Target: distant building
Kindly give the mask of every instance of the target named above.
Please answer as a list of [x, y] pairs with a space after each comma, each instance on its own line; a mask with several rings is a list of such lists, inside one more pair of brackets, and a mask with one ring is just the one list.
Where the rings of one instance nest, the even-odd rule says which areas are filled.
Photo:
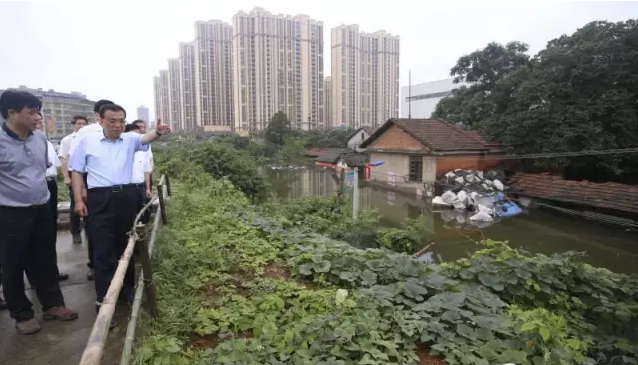
[[452, 94], [452, 90], [464, 86], [470, 86], [466, 83], [454, 83], [454, 77], [442, 80], [412, 85], [411, 90], [409, 86], [403, 86], [401, 89], [401, 118], [409, 118], [411, 112], [411, 118], [430, 118], [440, 100]]
[[324, 77], [324, 98], [323, 109], [324, 117], [323, 117], [325, 128], [333, 128], [337, 127], [333, 124], [332, 95], [332, 80], [331, 76]]
[[[35, 89], [29, 88], [25, 86], [20, 86], [12, 89], [28, 92], [41, 99], [43, 103], [42, 109], [47, 135], [51, 140], [58, 140], [71, 133], [73, 129], [71, 122], [72, 118], [77, 115], [85, 116], [91, 123], [93, 120], [93, 109], [95, 102], [88, 99], [84, 94], [77, 92], [66, 93], [58, 92], [52, 89], [46, 90], [41, 88]], [[5, 90], [0, 90], [1, 95]]]
[[395, 118], [399, 116], [399, 82], [400, 38], [381, 30], [371, 33], [360, 32], [358, 24], [351, 25], [341, 25], [331, 30], [331, 37], [332, 112], [335, 127], [343, 125], [349, 128], [369, 127], [376, 128], [390, 118]]
[[143, 106], [139, 106], [137, 109], [137, 119], [142, 120], [148, 123], [150, 118], [149, 117], [149, 110], [147, 107]]
[[347, 140], [347, 148], [357, 151], [361, 151], [362, 150], [359, 146], [374, 132], [374, 128], [368, 127], [362, 127], [351, 133]]

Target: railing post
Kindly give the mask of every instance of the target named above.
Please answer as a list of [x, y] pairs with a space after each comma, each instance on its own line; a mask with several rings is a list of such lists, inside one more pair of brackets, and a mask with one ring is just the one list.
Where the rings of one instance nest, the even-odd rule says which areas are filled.
[[157, 188], [159, 201], [161, 217], [162, 217], [162, 222], [165, 226], [167, 223], [167, 216], [165, 206], [164, 192], [162, 184], [158, 184]]
[[169, 197], [171, 197], [172, 193], [171, 192], [171, 187], [169, 178], [168, 174], [164, 174], [166, 187], [167, 195]]
[[139, 238], [137, 243], [139, 246], [139, 251], [142, 267], [143, 278], [145, 290], [147, 295], [150, 313], [153, 318], [158, 317], [158, 312], [156, 290], [153, 279], [153, 275], [148, 243], [149, 241], [149, 233], [146, 226], [139, 226], [135, 228]]

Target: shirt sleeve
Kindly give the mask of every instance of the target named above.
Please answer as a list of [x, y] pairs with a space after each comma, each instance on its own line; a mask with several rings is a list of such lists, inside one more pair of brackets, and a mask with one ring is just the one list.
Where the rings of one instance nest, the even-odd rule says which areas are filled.
[[[86, 150], [86, 138], [82, 138], [77, 145], [70, 158], [69, 167], [70, 170], [76, 171], [80, 173], [86, 173], [86, 157], [87, 159]], [[77, 141], [77, 137], [75, 141], [73, 142]]]
[[130, 133], [132, 134], [128, 134], [127, 138], [133, 146], [135, 152], [140, 151], [144, 151], [144, 152], [149, 150], [149, 144], [144, 144], [142, 143], [142, 139], [143, 135], [135, 133]]
[[61, 163], [58, 157], [57, 157], [55, 149], [53, 145], [50, 141], [47, 141], [48, 155], [49, 161], [52, 165], [53, 166], [57, 167], [61, 167]]

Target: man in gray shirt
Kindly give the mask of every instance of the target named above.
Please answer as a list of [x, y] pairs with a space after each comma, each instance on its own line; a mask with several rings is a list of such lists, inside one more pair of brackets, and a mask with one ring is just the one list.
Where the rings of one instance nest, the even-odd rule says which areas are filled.
[[66, 308], [59, 284], [54, 240], [56, 233], [51, 210], [48, 204], [49, 192], [46, 183], [46, 170], [48, 166], [47, 139], [41, 131], [34, 131], [36, 124], [36, 116], [41, 107], [41, 101], [30, 93], [12, 90], [7, 90], [0, 97], [0, 114], [5, 120], [0, 130], [0, 214], [0, 264], [2, 272], [2, 285], [8, 309], [20, 333], [27, 334], [38, 332], [41, 328], [39, 322], [34, 318], [33, 305], [26, 296], [23, 279], [25, 270], [32, 280], [39, 300], [43, 308], [43, 318], [49, 320], [74, 320], [78, 314]]

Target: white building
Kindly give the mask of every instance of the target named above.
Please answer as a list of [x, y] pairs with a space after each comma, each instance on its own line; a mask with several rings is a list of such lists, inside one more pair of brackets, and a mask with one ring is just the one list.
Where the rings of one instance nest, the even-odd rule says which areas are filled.
[[359, 145], [369, 138], [372, 133], [373, 133], [375, 129], [370, 127], [361, 127], [355, 131], [350, 134], [347, 141], [347, 148], [360, 152], [364, 149], [359, 148]]
[[403, 86], [401, 89], [401, 118], [430, 118], [440, 100], [450, 95], [454, 89], [464, 86], [470, 86], [466, 83], [462, 83], [454, 84], [454, 78], [412, 85], [411, 90], [409, 86]]

